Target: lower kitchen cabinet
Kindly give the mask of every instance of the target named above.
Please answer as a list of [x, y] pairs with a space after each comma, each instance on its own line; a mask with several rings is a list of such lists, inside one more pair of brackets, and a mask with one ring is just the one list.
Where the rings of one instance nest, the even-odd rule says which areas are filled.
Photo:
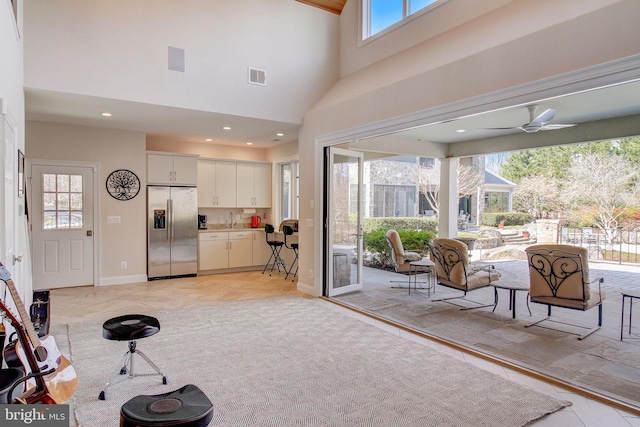
[[200, 232], [198, 244], [199, 249], [198, 260], [199, 270], [203, 271], [208, 270], [249, 267], [253, 266], [253, 234], [251, 230], [245, 231]]
[[252, 263], [253, 233], [250, 231], [234, 232], [229, 232], [229, 268], [249, 267], [253, 265]]

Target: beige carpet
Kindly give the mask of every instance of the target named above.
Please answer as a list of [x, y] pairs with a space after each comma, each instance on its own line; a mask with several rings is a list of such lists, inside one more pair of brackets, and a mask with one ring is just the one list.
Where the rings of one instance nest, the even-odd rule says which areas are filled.
[[[169, 383], [163, 386], [159, 376], [132, 378], [109, 388], [106, 402], [98, 400], [98, 395], [119, 359], [127, 348], [127, 343], [109, 341], [101, 338], [101, 322], [86, 322], [69, 325], [72, 361], [79, 378], [79, 386], [73, 400], [79, 427], [118, 427], [120, 406], [138, 394], [157, 394], [177, 389], [190, 382], [203, 390], [214, 404], [214, 416], [211, 426], [270, 426], [293, 425], [316, 426], [522, 426], [569, 404], [404, 339], [336, 311], [332, 304], [321, 300], [292, 297], [274, 297], [261, 299], [219, 304], [186, 310], [152, 313], [162, 323], [159, 334], [138, 341], [138, 348], [158, 364], [168, 377]], [[136, 359], [138, 372], [151, 372], [144, 362]]]

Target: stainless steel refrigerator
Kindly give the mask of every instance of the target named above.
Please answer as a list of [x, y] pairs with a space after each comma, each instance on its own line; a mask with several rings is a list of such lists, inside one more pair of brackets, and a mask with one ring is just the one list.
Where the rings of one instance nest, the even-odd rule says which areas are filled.
[[195, 276], [197, 272], [197, 229], [198, 223], [197, 188], [195, 187], [147, 186], [147, 197], [148, 205], [147, 209], [148, 223], [147, 228], [148, 246], [148, 265], [147, 272], [148, 280], [185, 276]]

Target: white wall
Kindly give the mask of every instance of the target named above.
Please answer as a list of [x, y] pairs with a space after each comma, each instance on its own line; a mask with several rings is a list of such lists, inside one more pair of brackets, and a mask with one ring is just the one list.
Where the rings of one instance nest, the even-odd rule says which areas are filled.
[[[23, 84], [23, 41], [21, 36], [23, 32], [22, 23], [22, 0], [18, 0], [18, 16], [17, 23], [9, 1], [0, 1], [0, 102], [16, 125], [16, 150], [24, 150], [24, 128], [25, 124]], [[20, 205], [16, 226], [16, 254], [23, 254], [23, 262], [14, 268], [21, 268], [22, 273], [20, 280], [16, 280], [16, 286], [26, 305], [30, 304], [32, 287], [29, 256], [26, 231], [26, 217], [22, 214], [24, 210], [24, 198], [20, 199], [16, 199], [16, 203]], [[10, 161], [17, 165], [17, 153], [10, 153], [9, 157], [5, 159], [5, 142], [3, 133], [2, 124], [0, 124], [0, 175], [4, 177], [5, 163]], [[5, 198], [14, 196], [5, 194], [6, 190], [4, 184], [0, 189], [0, 221], [3, 225], [0, 229], [0, 253], [4, 254], [4, 245], [5, 237], [4, 222]], [[4, 264], [11, 266], [12, 260], [0, 259]], [[0, 119], [4, 120], [4, 116], [0, 113]]]
[[[99, 255], [100, 284], [116, 284], [142, 281], [146, 280], [146, 145], [144, 133], [31, 121], [27, 121], [26, 156], [32, 159], [40, 159], [85, 162], [95, 162], [99, 164], [98, 183], [98, 204], [96, 236], [99, 240]], [[107, 176], [116, 169], [130, 169], [141, 179], [141, 190], [138, 196], [128, 201], [119, 201], [111, 197], [107, 192], [105, 184]], [[121, 216], [120, 224], [107, 224], [107, 216]], [[121, 261], [127, 261], [128, 269], [120, 269]]]
[[[545, 81], [553, 88], [553, 77], [566, 75], [618, 59], [640, 54], [640, 29], [636, 19], [640, 14], [640, 2], [633, 0], [595, 0], [587, 2], [576, 0], [546, 1], [515, 1], [405, 50], [403, 43], [398, 43], [400, 51], [363, 68], [353, 65], [354, 71], [346, 74], [305, 117], [299, 137], [300, 169], [306, 172], [300, 175], [301, 226], [300, 231], [300, 289], [321, 293], [322, 278], [319, 270], [322, 258], [321, 189], [323, 156], [319, 141], [340, 142], [376, 131], [383, 132], [387, 126], [420, 114], [428, 117], [429, 112], [444, 106], [462, 106], [476, 108], [480, 112], [487, 95], [538, 81]], [[353, 14], [351, 1], [341, 23], [341, 28], [357, 26], [357, 13]], [[514, 100], [504, 98], [495, 103], [507, 108]], [[540, 94], [520, 94], [533, 99]], [[307, 219], [313, 223], [314, 227], [306, 227]], [[312, 268], [315, 274], [313, 280], [308, 273]], [[345, 37], [354, 37], [351, 31]]]
[[[290, 0], [136, 0], [29, 0], [25, 6], [25, 87], [178, 107], [300, 124], [303, 115], [338, 78], [339, 16]], [[168, 71], [168, 46], [185, 49], [185, 72]], [[247, 67], [267, 70], [267, 86], [260, 86], [247, 84]]]

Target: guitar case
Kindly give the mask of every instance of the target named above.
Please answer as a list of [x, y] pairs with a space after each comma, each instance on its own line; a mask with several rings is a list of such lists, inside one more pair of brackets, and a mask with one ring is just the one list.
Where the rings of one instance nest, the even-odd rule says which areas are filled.
[[[0, 404], [12, 404], [15, 398], [19, 397], [24, 391], [24, 382], [15, 386], [19, 382], [24, 378], [25, 372], [20, 368], [7, 368], [5, 369], [0, 369]], [[10, 391], [12, 396], [9, 396]], [[11, 391], [13, 387], [13, 393]]]

